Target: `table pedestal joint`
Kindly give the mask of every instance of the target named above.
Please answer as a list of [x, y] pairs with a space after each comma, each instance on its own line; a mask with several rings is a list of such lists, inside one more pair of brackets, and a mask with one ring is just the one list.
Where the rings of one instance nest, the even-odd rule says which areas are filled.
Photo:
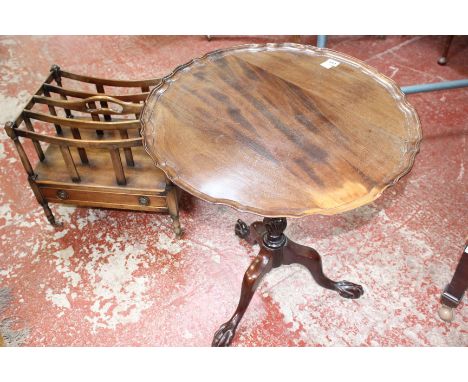
[[317, 251], [312, 248], [301, 245], [291, 240], [284, 234], [287, 224], [286, 218], [264, 218], [262, 222], [257, 221], [248, 226], [245, 222], [238, 220], [235, 226], [235, 234], [251, 244], [260, 244], [260, 252], [251, 263], [244, 276], [241, 289], [241, 294], [237, 308], [230, 320], [223, 324], [214, 335], [212, 346], [229, 346], [234, 338], [236, 330], [255, 292], [263, 277], [272, 269], [282, 265], [301, 264], [307, 268], [316, 282], [323, 287], [338, 292], [343, 298], [355, 299], [360, 297], [363, 293], [363, 286], [346, 281], [333, 281], [323, 273], [321, 258]]

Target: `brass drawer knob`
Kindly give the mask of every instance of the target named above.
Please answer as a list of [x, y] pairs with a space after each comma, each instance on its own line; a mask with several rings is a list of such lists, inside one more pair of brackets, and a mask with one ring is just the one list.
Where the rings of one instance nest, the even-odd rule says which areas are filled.
[[139, 196], [138, 199], [139, 204], [143, 206], [148, 206], [150, 203], [150, 199], [148, 197], [144, 196]]
[[69, 198], [69, 194], [64, 190], [58, 190], [56, 193], [57, 197], [62, 200], [65, 200]]

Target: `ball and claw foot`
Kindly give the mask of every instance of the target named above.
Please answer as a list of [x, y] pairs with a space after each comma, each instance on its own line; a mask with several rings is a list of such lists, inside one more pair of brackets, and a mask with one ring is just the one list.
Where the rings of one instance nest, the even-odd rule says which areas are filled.
[[250, 232], [250, 228], [249, 227], [246, 223], [239, 219], [238, 219], [235, 225], [235, 234], [239, 237], [243, 239], [244, 239], [248, 236]]
[[454, 316], [453, 309], [450, 307], [446, 305], [442, 304], [439, 309], [438, 312], [439, 318], [446, 322], [452, 322], [454, 318]]
[[228, 321], [219, 328], [216, 332], [213, 339], [212, 343], [212, 347], [225, 347], [230, 346], [231, 342], [234, 337], [237, 326], [238, 325], [236, 325], [230, 321]]
[[356, 299], [362, 296], [364, 292], [364, 291], [361, 285], [356, 284], [346, 281], [340, 281], [335, 284], [336, 291], [342, 296], [342, 297], [350, 299]]
[[438, 60], [438, 64], [441, 65], [446, 65], [447, 61], [447, 58], [445, 57], [440, 57]]

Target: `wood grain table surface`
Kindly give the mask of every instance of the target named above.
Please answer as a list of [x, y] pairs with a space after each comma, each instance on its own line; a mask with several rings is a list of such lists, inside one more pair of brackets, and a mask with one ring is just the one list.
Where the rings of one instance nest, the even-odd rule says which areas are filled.
[[284, 44], [246, 45], [215, 51], [178, 67], [153, 90], [146, 103], [142, 116], [144, 142], [147, 151], [173, 182], [190, 193], [207, 201], [229, 205], [237, 209], [269, 217], [298, 217], [311, 214], [335, 214], [359, 207], [376, 199], [382, 192], [410, 170], [422, 138], [418, 115], [394, 82], [359, 60], [331, 50], [302, 45]]

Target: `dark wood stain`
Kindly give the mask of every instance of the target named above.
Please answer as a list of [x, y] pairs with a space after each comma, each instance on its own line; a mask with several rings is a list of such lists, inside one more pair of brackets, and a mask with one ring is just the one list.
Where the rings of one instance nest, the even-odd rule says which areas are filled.
[[212, 346], [219, 347], [230, 346], [240, 322], [248, 308], [253, 296], [263, 277], [274, 268], [284, 265], [299, 264], [305, 267], [310, 273], [317, 284], [322, 287], [339, 293], [342, 297], [354, 299], [359, 298], [364, 292], [361, 285], [346, 281], [334, 281], [325, 275], [320, 255], [315, 249], [301, 245], [288, 238], [284, 233], [287, 226], [287, 218], [278, 217], [274, 218], [265, 218], [261, 221], [257, 221], [248, 226], [243, 220], [238, 220], [235, 226], [235, 234], [251, 245], [258, 244], [261, 249], [247, 269], [243, 278], [241, 292], [237, 307], [232, 317], [217, 330], [212, 341]]
[[226, 127], [230, 128], [232, 134], [236, 141], [243, 144], [247, 148], [249, 148], [258, 154], [262, 156], [273, 163], [279, 163], [279, 160], [273, 154], [269, 152], [267, 148], [260, 143], [250, 138], [245, 134], [240, 131], [235, 125], [230, 124], [226, 124]]
[[258, 134], [255, 127], [243, 116], [241, 110], [237, 108], [228, 107], [227, 112], [232, 119], [245, 129], [253, 133], [258, 136]]
[[216, 101], [220, 101], [226, 104], [229, 104], [230, 102], [230, 98], [224, 94], [223, 95], [220, 91], [213, 89], [209, 89], [208, 92]]
[[[180, 190], [171, 183], [162, 170], [156, 167], [143, 148], [143, 141], [140, 132], [141, 125], [139, 117], [150, 88], [160, 85], [159, 78], [133, 81], [108, 79], [86, 76], [62, 70], [57, 65], [53, 65], [47, 77], [15, 120], [6, 124], [5, 130], [13, 141], [28, 176], [28, 182], [38, 202], [43, 208], [49, 222], [53, 225], [57, 224], [48, 203], [61, 203], [81, 206], [157, 212], [167, 212], [172, 216], [174, 232], [181, 235], [178, 204]], [[33, 168], [23, 145], [23, 141], [32, 141], [40, 160]], [[106, 93], [104, 86], [112, 87], [112, 96]], [[89, 90], [90, 83], [96, 88], [95, 92]], [[74, 80], [66, 82], [63, 87], [62, 78]], [[56, 134], [51, 134], [49, 127], [54, 127]], [[120, 110], [108, 106], [118, 105]], [[48, 144], [42, 151], [41, 145]]]
[[259, 75], [257, 74], [257, 70], [256, 68], [252, 68], [252, 66], [248, 64], [241, 60], [238, 60], [238, 64], [239, 64], [241, 69], [243, 73], [249, 80], [256, 81], [260, 79]]
[[196, 72], [194, 72], [193, 75], [200, 80], [204, 81], [205, 79], [206, 81], [206, 74], [202, 72], [198, 71]]
[[[303, 170], [304, 171], [297, 174], [299, 178], [305, 174], [315, 183], [319, 186], [321, 187], [325, 186], [325, 184], [319, 176], [318, 176], [313, 167], [310, 166], [310, 163], [306, 162], [304, 159], [300, 158], [295, 158], [294, 162], [299, 168]], [[294, 167], [290, 170], [294, 172]]]
[[[148, 153], [158, 160], [174, 164], [167, 172], [174, 182], [193, 194], [206, 200], [224, 203], [240, 209], [268, 216], [301, 216], [314, 213], [332, 214], [352, 209], [372, 201], [387, 187], [410, 169], [421, 140], [419, 121], [415, 112], [395, 85], [372, 68], [339, 53], [293, 44], [268, 44], [228, 48], [197, 60], [195, 66], [188, 65], [166, 89], [163, 97], [154, 92], [149, 96], [142, 118]], [[329, 57], [341, 63], [336, 67], [327, 70], [321, 65]], [[240, 168], [245, 168], [245, 179], [239, 180]], [[158, 131], [164, 131], [159, 140], [152, 139]], [[245, 193], [246, 184], [251, 185], [252, 192]]]

